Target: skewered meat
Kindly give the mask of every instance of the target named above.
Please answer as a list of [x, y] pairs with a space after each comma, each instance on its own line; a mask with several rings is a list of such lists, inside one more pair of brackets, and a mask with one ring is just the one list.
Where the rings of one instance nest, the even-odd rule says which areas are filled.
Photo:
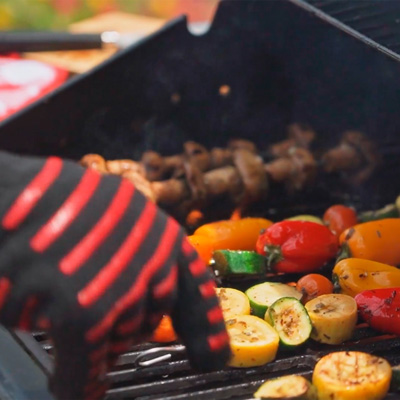
[[380, 159], [374, 145], [363, 133], [356, 131], [346, 131], [343, 135], [339, 145], [334, 148], [327, 151], [321, 158], [322, 166], [327, 173], [340, 172], [345, 174], [345, 178], [348, 182], [356, 185], [360, 185], [368, 179], [379, 163]]

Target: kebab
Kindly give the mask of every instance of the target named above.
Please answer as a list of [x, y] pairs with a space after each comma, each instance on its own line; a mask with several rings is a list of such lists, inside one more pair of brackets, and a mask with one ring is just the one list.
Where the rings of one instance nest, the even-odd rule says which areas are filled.
[[315, 132], [307, 126], [292, 123], [288, 128], [288, 139], [269, 146], [267, 154], [271, 161], [264, 163], [253, 142], [242, 139], [234, 139], [228, 142], [227, 148], [214, 148], [209, 151], [202, 145], [192, 141], [185, 142], [183, 154], [164, 157], [153, 151], [144, 152], [141, 161], [125, 160], [105, 160], [100, 155], [88, 154], [82, 158], [81, 164], [87, 167], [96, 169], [100, 172], [120, 175], [130, 180], [150, 199], [158, 204], [179, 219], [184, 219], [191, 210], [199, 209], [203, 210], [217, 200], [223, 199], [228, 209], [239, 209], [243, 214], [250, 205], [267, 198], [271, 185], [278, 184], [283, 186], [289, 195], [300, 191], [314, 182], [319, 169], [327, 173], [341, 173], [345, 175], [345, 179], [356, 184], [361, 184], [369, 177], [379, 163], [379, 158], [372, 143], [362, 133], [355, 131], [345, 132], [339, 144], [323, 154], [320, 160], [316, 161], [309, 148], [315, 137]]

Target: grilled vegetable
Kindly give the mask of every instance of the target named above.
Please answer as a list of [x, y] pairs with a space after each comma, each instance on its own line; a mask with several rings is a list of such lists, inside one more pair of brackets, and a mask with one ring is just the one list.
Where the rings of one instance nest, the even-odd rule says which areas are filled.
[[303, 214], [304, 215], [299, 215], [288, 218], [285, 220], [298, 221], [307, 221], [316, 223], [323, 224], [323, 221], [318, 217], [313, 215]]
[[339, 237], [342, 232], [347, 229], [357, 224], [358, 222], [357, 214], [353, 208], [338, 204], [330, 207], [326, 210], [323, 216], [323, 221], [334, 234]]
[[254, 251], [257, 240], [261, 230], [265, 229], [272, 225], [272, 222], [266, 219], [260, 218], [245, 218], [238, 220], [224, 220], [211, 223], [200, 226], [194, 233], [195, 236], [206, 236], [213, 244], [213, 250], [229, 249], [230, 250], [250, 250]]
[[354, 299], [349, 296], [341, 294], [326, 294], [318, 297], [308, 302], [305, 306], [313, 325], [313, 329], [311, 334], [311, 338], [321, 343], [334, 344], [339, 344], [351, 338], [354, 331], [357, 320], [357, 305]]
[[150, 341], [166, 343], [171, 342], [177, 340], [177, 336], [175, 330], [174, 330], [171, 318], [167, 315], [164, 315], [161, 320], [159, 324], [153, 333], [151, 338]]
[[217, 275], [222, 277], [238, 275], [240, 276], [245, 275], [265, 275], [266, 271], [266, 258], [253, 251], [244, 251], [238, 250], [234, 251], [230, 250], [218, 250], [213, 253], [213, 262], [212, 264], [216, 274]]
[[321, 358], [317, 363], [314, 370], [312, 380], [318, 392], [318, 400], [379, 400], [384, 398], [389, 388], [391, 376], [391, 368], [389, 364], [385, 359], [361, 352], [349, 351], [344, 352], [337, 352], [329, 354]]
[[393, 334], [400, 335], [400, 288], [384, 288], [386, 289], [367, 290], [360, 293], [355, 296], [355, 300], [357, 304], [361, 317], [373, 328], [379, 331]]
[[336, 264], [333, 270], [333, 279], [335, 286], [341, 293], [349, 295], [353, 297], [365, 290], [396, 287], [400, 287], [400, 271], [398, 268], [385, 264], [374, 261], [356, 258], [350, 258], [342, 260]]
[[275, 359], [279, 344], [279, 337], [277, 332], [265, 321], [255, 316], [247, 315], [242, 315], [226, 321], [226, 325], [230, 340], [232, 356], [228, 366], [237, 367], [250, 367], [263, 365]]
[[246, 294], [250, 301], [250, 304], [253, 314], [260, 317], [260, 318], [264, 318], [266, 312], [269, 306], [270, 306], [277, 300], [283, 297], [293, 297], [299, 299], [302, 297], [302, 294], [293, 287], [282, 283], [272, 282], [266, 282], [253, 286], [246, 291]]
[[366, 222], [383, 219], [390, 218], [398, 218], [399, 216], [399, 211], [396, 206], [395, 204], [389, 204], [384, 207], [380, 209], [376, 210], [363, 212], [358, 215], [358, 219], [360, 223]]
[[400, 218], [390, 218], [358, 224], [353, 227], [348, 229], [341, 234], [340, 239], [342, 250], [338, 260], [351, 257], [371, 260], [394, 266], [400, 265], [400, 246], [398, 245], [400, 234]]
[[205, 236], [195, 235], [190, 235], [192, 236], [188, 236], [188, 239], [191, 244], [196, 250], [202, 260], [208, 265], [212, 257], [212, 254], [214, 250], [214, 244], [211, 239]]
[[250, 305], [249, 300], [246, 295], [242, 292], [238, 290], [231, 288], [216, 288], [217, 296], [218, 296], [225, 320], [232, 318], [238, 315], [246, 315], [250, 314]]
[[302, 293], [302, 303], [305, 304], [312, 299], [324, 294], [328, 294], [332, 293], [334, 288], [333, 283], [329, 279], [322, 275], [318, 274], [307, 274], [299, 279], [296, 285], [297, 290]]
[[268, 309], [266, 315], [268, 314], [267, 322], [271, 323], [278, 333], [280, 338], [280, 342], [286, 347], [296, 347], [306, 342], [310, 336], [312, 328], [312, 323], [305, 308], [298, 299], [291, 297], [284, 297], [274, 302]]
[[260, 386], [258, 390], [254, 393], [254, 397], [259, 399], [268, 400], [278, 399], [283, 400], [317, 400], [317, 393], [315, 387], [304, 377], [297, 375], [289, 375], [268, 380]]
[[312, 272], [321, 267], [336, 255], [338, 248], [338, 244], [337, 239], [328, 228], [320, 224], [306, 221], [283, 221], [274, 224], [267, 229], [259, 237], [257, 241], [256, 251], [262, 255], [266, 255], [268, 266], [277, 272], [292, 273]]

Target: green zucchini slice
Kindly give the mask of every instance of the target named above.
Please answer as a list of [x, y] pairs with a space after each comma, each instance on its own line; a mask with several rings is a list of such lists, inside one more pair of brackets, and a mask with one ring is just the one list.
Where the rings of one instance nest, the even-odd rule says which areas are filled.
[[258, 390], [254, 393], [254, 397], [259, 399], [268, 400], [278, 399], [283, 400], [317, 400], [317, 393], [315, 387], [304, 377], [297, 375], [289, 375], [269, 380], [262, 384]]
[[389, 204], [378, 210], [367, 211], [360, 213], [357, 217], [360, 223], [368, 222], [387, 218], [398, 218], [399, 216], [399, 211], [395, 204]]
[[245, 292], [250, 301], [250, 305], [252, 310], [252, 314], [264, 319], [268, 307], [272, 305], [275, 301], [283, 297], [292, 297], [296, 298], [300, 300], [303, 295], [293, 287], [283, 283], [275, 282], [265, 282], [251, 287]]
[[266, 258], [263, 256], [253, 251], [218, 250], [213, 252], [212, 263], [214, 270], [218, 276], [224, 277], [236, 275], [265, 275], [266, 271]]
[[312, 323], [307, 311], [300, 301], [296, 298], [290, 297], [286, 297], [279, 299], [270, 306], [266, 313], [266, 319], [275, 329], [279, 335], [281, 344], [287, 347], [295, 347], [303, 344], [309, 339], [312, 329]]

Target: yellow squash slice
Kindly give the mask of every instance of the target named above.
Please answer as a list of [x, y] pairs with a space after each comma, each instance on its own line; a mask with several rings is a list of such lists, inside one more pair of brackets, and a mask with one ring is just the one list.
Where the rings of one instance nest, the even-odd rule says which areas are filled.
[[351, 338], [355, 328], [357, 320], [357, 305], [355, 300], [350, 296], [342, 294], [328, 294], [319, 296], [312, 300], [306, 303], [305, 307], [311, 320], [313, 328], [311, 334], [311, 338], [319, 342], [329, 344], [339, 344]]
[[248, 297], [242, 292], [238, 290], [231, 288], [218, 288], [216, 289], [220, 304], [223, 311], [224, 319], [227, 320], [239, 315], [250, 315], [250, 303]]
[[361, 352], [350, 351], [346, 352], [337, 352], [329, 354], [320, 359], [315, 367], [312, 380], [318, 391], [318, 400], [379, 400], [384, 398], [389, 389], [392, 371], [389, 364], [385, 359]]
[[279, 344], [279, 335], [268, 323], [259, 317], [248, 315], [238, 316], [226, 321], [226, 325], [230, 339], [230, 343], [232, 352], [232, 356], [229, 365], [233, 367], [237, 367], [241, 368], [259, 366], [263, 365], [275, 359]]

